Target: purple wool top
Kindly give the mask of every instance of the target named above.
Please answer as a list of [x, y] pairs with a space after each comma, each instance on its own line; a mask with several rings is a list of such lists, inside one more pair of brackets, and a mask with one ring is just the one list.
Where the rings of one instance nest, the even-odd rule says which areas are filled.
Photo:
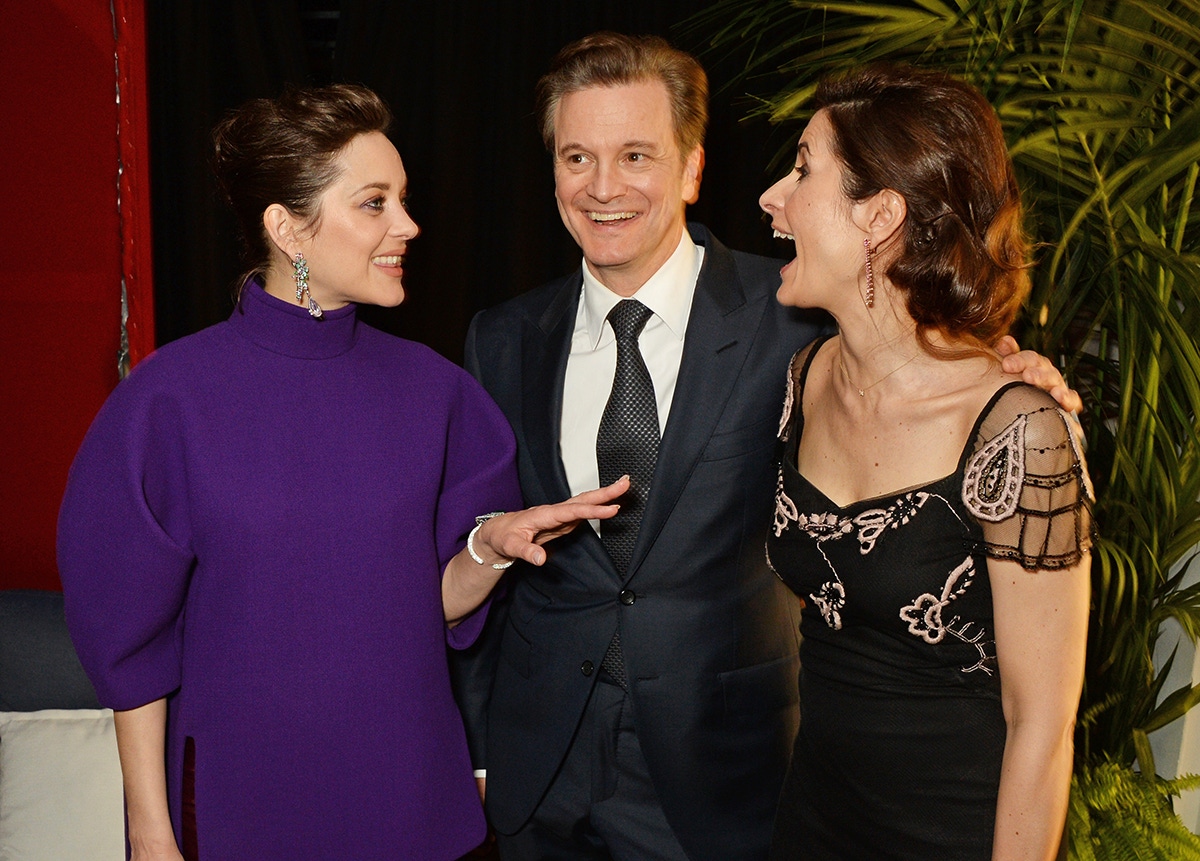
[[71, 635], [103, 704], [125, 710], [168, 696], [167, 792], [177, 839], [181, 837], [181, 789], [185, 739], [194, 739], [196, 828], [201, 859], [453, 859], [482, 842], [485, 827], [462, 726], [451, 692], [445, 648], [468, 646], [480, 632], [487, 605], [450, 630], [444, 621], [439, 580], [446, 564], [463, 546], [477, 514], [520, 507], [513, 436], [502, 414], [471, 376], [422, 345], [391, 337], [357, 321], [354, 306], [327, 312], [321, 321], [249, 284], [230, 320], [159, 349], [118, 386], [92, 425], [71, 470], [59, 521], [58, 556]]

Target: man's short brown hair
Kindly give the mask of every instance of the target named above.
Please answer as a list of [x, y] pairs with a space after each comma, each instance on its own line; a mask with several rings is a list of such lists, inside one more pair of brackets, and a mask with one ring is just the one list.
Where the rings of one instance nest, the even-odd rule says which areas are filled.
[[565, 46], [553, 60], [550, 69], [537, 84], [537, 106], [543, 139], [547, 149], [553, 151], [555, 113], [562, 98], [572, 93], [597, 87], [614, 87], [650, 81], [661, 81], [666, 88], [672, 112], [672, 123], [677, 143], [684, 158], [703, 143], [708, 119], [708, 85], [706, 73], [694, 57], [673, 47], [664, 39], [654, 36], [631, 36], [602, 30]]

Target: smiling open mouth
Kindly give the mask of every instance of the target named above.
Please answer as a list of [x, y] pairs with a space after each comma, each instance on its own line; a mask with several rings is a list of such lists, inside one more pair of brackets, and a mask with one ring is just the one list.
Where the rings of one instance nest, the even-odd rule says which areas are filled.
[[372, 258], [372, 262], [377, 265], [392, 266], [402, 265], [405, 257], [398, 255], [392, 255], [390, 256], [380, 256]]
[[776, 229], [773, 229], [774, 238], [787, 240], [788, 241], [794, 241], [794, 235], [784, 233]]

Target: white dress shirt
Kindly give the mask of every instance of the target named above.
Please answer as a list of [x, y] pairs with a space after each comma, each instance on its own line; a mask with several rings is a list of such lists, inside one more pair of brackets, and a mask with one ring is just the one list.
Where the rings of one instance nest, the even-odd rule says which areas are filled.
[[[572, 495], [598, 487], [599, 481], [596, 446], [599, 425], [613, 385], [616, 363], [616, 337], [606, 318], [614, 306], [625, 297], [612, 293], [592, 275], [585, 262], [583, 267], [583, 283], [566, 370], [561, 421], [560, 453]], [[639, 335], [639, 347], [655, 388], [660, 433], [665, 429], [675, 390], [695, 288], [705, 251], [694, 243], [685, 229], [677, 248], [655, 274], [632, 296], [654, 312]]]

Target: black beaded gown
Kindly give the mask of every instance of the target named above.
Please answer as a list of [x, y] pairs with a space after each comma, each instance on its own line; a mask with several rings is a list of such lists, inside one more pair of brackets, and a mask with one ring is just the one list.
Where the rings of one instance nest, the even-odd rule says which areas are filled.
[[[1006, 726], [1001, 706], [986, 558], [1015, 559], [1028, 569], [1060, 569], [1078, 561], [1091, 542], [1090, 487], [1072, 425], [1046, 393], [1018, 382], [1001, 387], [982, 411], [953, 473], [932, 483], [839, 507], [796, 470], [798, 445], [804, 429], [802, 386], [820, 343], [796, 356], [781, 428], [781, 461], [774, 522], [767, 544], [768, 559], [782, 580], [803, 599], [800, 692], [802, 721], [779, 805], [771, 852], [771, 860], [990, 859]], [[1055, 577], [1045, 574], [1045, 589], [1055, 589]]]

